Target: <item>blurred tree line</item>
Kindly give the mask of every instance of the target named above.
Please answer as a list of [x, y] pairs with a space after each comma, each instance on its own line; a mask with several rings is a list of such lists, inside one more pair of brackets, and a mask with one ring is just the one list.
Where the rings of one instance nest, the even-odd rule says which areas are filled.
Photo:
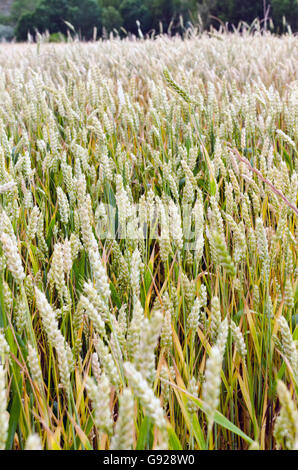
[[17, 40], [26, 40], [28, 32], [34, 36], [36, 31], [43, 32], [48, 30], [50, 34], [61, 33], [65, 35], [71, 28], [67, 23], [71, 24], [80, 37], [87, 40], [92, 38], [96, 26], [98, 35], [106, 35], [115, 30], [121, 35], [130, 33], [138, 35], [140, 30], [143, 35], [168, 31], [172, 33], [180, 32], [191, 23], [205, 29], [213, 25], [216, 29], [221, 24], [230, 26], [237, 25], [242, 21], [251, 24], [255, 17], [262, 21], [262, 27], [273, 28], [275, 32], [280, 33], [286, 30], [288, 24], [295, 33], [298, 29], [298, 0], [13, 0], [10, 17], [0, 22], [12, 25]]

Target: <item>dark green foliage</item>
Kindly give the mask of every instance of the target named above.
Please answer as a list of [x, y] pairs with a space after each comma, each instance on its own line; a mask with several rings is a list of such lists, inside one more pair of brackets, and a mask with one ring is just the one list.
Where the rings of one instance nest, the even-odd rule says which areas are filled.
[[[91, 39], [95, 25], [100, 35], [103, 26], [107, 32], [123, 27], [128, 33], [138, 34], [137, 20], [139, 21], [142, 33], [159, 32], [161, 24], [164, 32], [168, 31], [170, 25], [172, 33], [181, 32], [181, 16], [185, 27], [188, 21], [196, 24], [200, 15], [203, 27], [208, 28], [211, 24], [216, 28], [221, 25], [227, 25], [231, 30], [233, 25], [237, 25], [242, 21], [250, 24], [258, 17], [264, 27], [263, 19], [267, 11], [268, 17], [273, 20], [275, 31], [279, 33], [287, 31], [286, 24], [290, 25], [293, 32], [298, 31], [298, 0], [292, 0], [38, 0], [15, 0], [12, 7], [10, 21], [16, 24], [15, 33], [18, 40], [26, 40], [28, 32], [34, 35], [36, 30], [43, 32], [47, 29], [51, 34], [59, 32], [66, 34], [68, 28], [64, 21], [70, 22], [82, 39]], [[286, 23], [282, 20], [284, 15]]]
[[[217, 0], [215, 1], [203, 2], [211, 5], [210, 6], [209, 14], [219, 18], [222, 22], [236, 25], [241, 21], [251, 24], [255, 18], [259, 18], [262, 21], [265, 16], [268, 8], [268, 17], [272, 19], [275, 27], [276, 31], [281, 32], [285, 29], [283, 25], [283, 16], [285, 16], [287, 23], [292, 27], [293, 32], [298, 30], [298, 0], [227, 0], [223, 1]], [[216, 20], [213, 20], [213, 24], [216, 25]]]
[[123, 24], [123, 19], [121, 14], [115, 7], [110, 5], [105, 8], [103, 8], [102, 13], [102, 23], [105, 28], [108, 32], [112, 31], [114, 29], [119, 30]]
[[94, 27], [101, 28], [101, 23], [102, 11], [98, 4], [95, 0], [69, 0], [68, 3], [69, 5], [67, 11], [67, 20], [74, 26], [75, 30], [79, 33], [82, 38], [87, 39], [92, 38], [93, 32]]
[[152, 14], [150, 10], [149, 5], [147, 7], [147, 3], [142, 0], [123, 0], [120, 4], [120, 11], [123, 18], [123, 25], [126, 31], [138, 34], [138, 28], [136, 22], [138, 20], [141, 26], [141, 30], [144, 32], [148, 32], [151, 28], [153, 19]]
[[93, 27], [101, 27], [101, 9], [95, 0], [42, 0], [33, 13], [26, 13], [21, 16], [16, 26], [15, 34], [18, 40], [25, 40], [28, 32], [34, 36], [36, 28], [40, 33], [48, 30], [51, 34], [59, 32], [63, 34], [67, 34], [68, 26], [64, 23], [66, 21], [72, 24], [79, 35], [85, 39], [91, 39], [93, 32]]
[[13, 21], [17, 22], [22, 15], [26, 13], [31, 13], [36, 9], [38, 2], [39, 1], [33, 0], [15, 0], [12, 5], [11, 12], [10, 16]]
[[183, 14], [183, 16], [187, 16], [187, 2], [182, 2], [178, 0], [152, 0], [152, 3], [153, 23], [154, 28], [159, 31], [159, 24], [161, 21], [164, 30], [166, 32], [172, 20], [178, 19], [179, 14]]
[[244, 21], [250, 24], [256, 18], [263, 19], [264, 13], [263, 0], [228, 0], [224, 2], [217, 1], [215, 5], [211, 10], [211, 14], [217, 17], [225, 23], [228, 22], [231, 24], [237, 25], [240, 21]]
[[298, 0], [271, 0], [272, 9], [273, 13], [273, 20], [278, 32], [283, 32], [284, 30], [283, 20], [283, 16], [285, 16], [287, 23], [291, 26], [293, 33], [298, 31]]
[[42, 0], [33, 13], [25, 13], [20, 17], [15, 30], [17, 40], [26, 40], [28, 32], [34, 36], [36, 28], [39, 32], [43, 32], [47, 30], [51, 33], [62, 32], [60, 33], [66, 34], [67, 28], [64, 22], [67, 18], [67, 14], [68, 4], [67, 0]]

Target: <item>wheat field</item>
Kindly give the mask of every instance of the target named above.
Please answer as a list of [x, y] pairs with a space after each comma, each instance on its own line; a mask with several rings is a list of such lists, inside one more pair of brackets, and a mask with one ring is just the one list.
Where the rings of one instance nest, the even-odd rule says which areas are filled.
[[159, 450], [298, 449], [297, 267], [296, 262], [297, 225], [298, 49], [296, 36], [289, 34], [279, 37], [266, 33], [190, 33], [183, 38], [162, 36], [151, 39], [116, 39], [84, 43], [75, 40], [62, 44], [47, 44], [41, 36], [37, 44], [1, 44], [0, 53], [0, 449], [89, 450]]

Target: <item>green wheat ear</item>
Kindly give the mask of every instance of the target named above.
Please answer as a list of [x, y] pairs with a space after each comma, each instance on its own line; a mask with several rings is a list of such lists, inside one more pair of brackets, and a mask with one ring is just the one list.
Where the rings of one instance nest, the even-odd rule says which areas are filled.
[[174, 91], [180, 95], [183, 100], [190, 104], [194, 104], [194, 102], [192, 99], [183, 88], [182, 88], [174, 81], [170, 75], [169, 71], [166, 69], [164, 69], [163, 72], [164, 78], [166, 79], [168, 86], [174, 90]]

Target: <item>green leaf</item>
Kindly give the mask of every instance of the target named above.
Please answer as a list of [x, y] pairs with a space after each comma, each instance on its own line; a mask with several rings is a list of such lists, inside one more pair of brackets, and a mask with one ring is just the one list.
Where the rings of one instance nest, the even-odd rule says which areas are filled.
[[171, 426], [169, 425], [167, 429], [169, 440], [169, 448], [172, 450], [183, 450], [182, 446], [175, 432]]
[[150, 419], [146, 416], [145, 416], [142, 422], [139, 432], [139, 434], [136, 446], [136, 450], [143, 450], [150, 449], [150, 444], [152, 441], [153, 435], [152, 437], [153, 425]]
[[206, 447], [206, 445], [204, 437], [198, 418], [196, 414], [193, 414], [192, 417], [192, 423], [194, 435], [196, 439], [196, 440], [199, 444], [201, 449], [205, 449]]
[[0, 328], [2, 328], [6, 327], [7, 321], [5, 313], [4, 303], [3, 286], [3, 277], [1, 274], [0, 279]]
[[215, 182], [214, 179], [210, 179], [210, 192], [211, 196], [215, 196], [216, 192], [216, 189], [217, 187]]
[[110, 283], [111, 297], [113, 304], [114, 304], [119, 308], [121, 307], [122, 303], [120, 297], [119, 297], [116, 289], [113, 283], [111, 281]]
[[[216, 411], [215, 414], [214, 421], [219, 425], [239, 436], [243, 438], [244, 440], [250, 444], [254, 444], [254, 441], [223, 415], [218, 411]], [[198, 399], [189, 394], [188, 392], [181, 389], [178, 390], [182, 391], [182, 392], [187, 394], [188, 398], [195, 403], [198, 407], [200, 409], [206, 414], [203, 403]]]
[[[11, 406], [9, 410], [10, 415], [9, 419], [8, 438], [7, 436], [6, 446], [6, 450], [11, 450], [13, 446], [14, 437], [19, 421], [20, 414], [21, 410], [21, 403], [18, 391], [17, 390], [15, 385], [15, 381], [13, 381], [12, 384], [12, 397], [13, 397]], [[19, 390], [22, 385], [22, 379], [20, 378], [18, 385]]]

